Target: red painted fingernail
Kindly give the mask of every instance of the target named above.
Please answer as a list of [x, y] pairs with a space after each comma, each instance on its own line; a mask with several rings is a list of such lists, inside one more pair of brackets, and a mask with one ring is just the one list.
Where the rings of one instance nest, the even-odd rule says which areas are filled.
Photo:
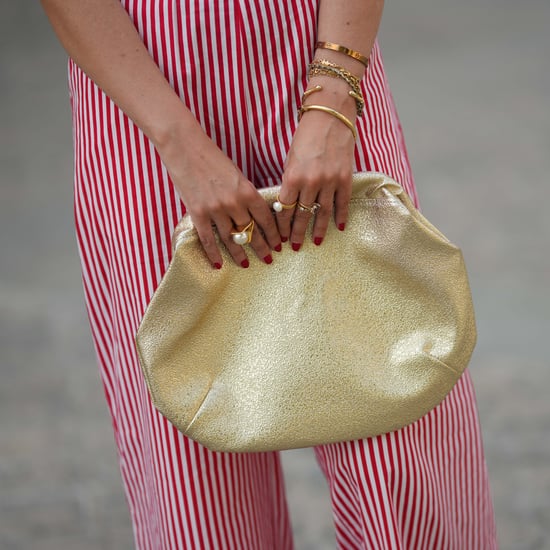
[[346, 224], [344, 223], [340, 223], [339, 225], [338, 223], [338, 228], [340, 231], [344, 231], [345, 227]]
[[244, 268], [248, 268], [249, 266], [249, 261], [250, 260], [246, 259], [241, 262], [241, 266]]
[[315, 237], [314, 240], [314, 244], [318, 246], [322, 243], [323, 239], [322, 237]]
[[221, 263], [217, 262], [215, 263], [214, 264], [214, 268], [217, 269], [221, 269], [222, 265]]
[[279, 244], [274, 247], [274, 250], [278, 252], [281, 252], [282, 250], [282, 246], [280, 242]]
[[292, 249], [295, 251], [299, 251], [301, 247], [301, 243], [292, 243]]
[[263, 258], [263, 261], [267, 264], [271, 264], [273, 262], [273, 258], [272, 258], [271, 254], [269, 254]]
[[281, 237], [281, 240], [283, 243], [288, 241], [288, 237]]

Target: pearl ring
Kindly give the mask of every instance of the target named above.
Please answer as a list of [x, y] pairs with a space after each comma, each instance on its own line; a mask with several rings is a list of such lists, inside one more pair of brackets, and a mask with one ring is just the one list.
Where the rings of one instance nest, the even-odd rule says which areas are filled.
[[238, 245], [242, 245], [247, 244], [251, 242], [255, 224], [254, 219], [251, 220], [242, 230], [232, 231], [231, 234], [233, 242]]
[[285, 209], [294, 209], [297, 203], [297, 201], [294, 202], [290, 204], [286, 204], [281, 202], [279, 198], [279, 195], [277, 195], [277, 200], [273, 203], [272, 207], [275, 212], [281, 212]]

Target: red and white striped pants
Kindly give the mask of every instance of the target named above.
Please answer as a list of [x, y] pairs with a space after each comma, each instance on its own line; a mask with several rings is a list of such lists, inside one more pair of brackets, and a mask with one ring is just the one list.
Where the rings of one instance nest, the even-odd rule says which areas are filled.
[[[134, 337], [141, 317], [170, 260], [170, 236], [184, 209], [151, 143], [72, 61], [69, 70], [75, 152], [75, 214], [87, 306], [107, 401], [111, 414], [123, 479], [138, 549], [185, 549], [288, 550], [293, 544], [278, 453], [246, 454], [213, 453], [180, 435], [152, 406], [136, 356]], [[305, 85], [307, 65], [313, 56], [318, 0], [122, 0], [150, 52], [186, 105], [193, 111], [205, 130], [258, 187], [278, 184], [296, 124], [295, 112]], [[371, 439], [319, 447], [315, 451], [330, 488], [339, 548], [351, 549], [423, 549], [488, 550], [496, 547], [492, 509], [472, 386], [467, 372], [442, 405], [414, 424], [400, 431]], [[380, 50], [376, 42], [363, 86], [367, 112], [358, 122], [356, 169], [382, 171], [399, 181], [415, 200], [415, 189], [399, 122], [385, 77]]]

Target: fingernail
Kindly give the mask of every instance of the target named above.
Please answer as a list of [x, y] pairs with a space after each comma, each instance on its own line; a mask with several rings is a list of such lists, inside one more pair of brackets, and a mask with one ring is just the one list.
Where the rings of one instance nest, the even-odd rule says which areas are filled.
[[250, 260], [246, 259], [241, 262], [241, 266], [244, 268], [248, 268], [249, 266], [249, 261]]
[[216, 269], [221, 269], [222, 266], [221, 263], [217, 262], [215, 263], [214, 263], [213, 267]]
[[263, 261], [267, 264], [271, 264], [273, 262], [273, 258], [272, 258], [271, 254], [269, 254], [263, 258]]
[[292, 245], [291, 245], [293, 250], [295, 251], [299, 251], [301, 246], [301, 243], [292, 243]]
[[315, 237], [314, 239], [314, 243], [317, 247], [318, 246], [322, 243], [323, 239], [322, 237]]
[[288, 241], [288, 237], [281, 237], [281, 240], [283, 243]]
[[340, 231], [344, 231], [345, 227], [346, 224], [344, 223], [340, 223], [339, 225], [338, 223], [338, 228]]
[[278, 252], [281, 252], [282, 250], [282, 246], [280, 242], [279, 244], [274, 247], [274, 250]]

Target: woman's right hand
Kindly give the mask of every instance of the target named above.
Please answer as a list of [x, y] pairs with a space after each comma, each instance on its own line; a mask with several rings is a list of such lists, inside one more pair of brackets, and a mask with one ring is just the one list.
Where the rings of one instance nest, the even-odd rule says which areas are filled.
[[255, 219], [256, 229], [250, 246], [260, 258], [270, 264], [271, 249], [278, 249], [281, 242], [274, 217], [257, 191], [228, 157], [212, 142], [172, 88], [146, 48], [133, 22], [120, 2], [116, 0], [97, 0], [85, 2], [76, 2], [69, 0], [41, 0], [44, 8], [59, 38], [71, 57], [144, 133], [156, 147], [196, 227], [207, 256], [214, 267], [221, 267], [222, 257], [214, 236], [213, 223], [217, 228], [222, 240], [238, 265], [247, 266], [247, 257], [243, 247], [233, 242], [230, 233], [247, 225], [251, 218]]
[[231, 232], [243, 229], [253, 218], [255, 225], [250, 245], [258, 257], [268, 264], [272, 262], [271, 250], [281, 251], [281, 239], [274, 216], [266, 202], [254, 186], [205, 133], [197, 123], [193, 131], [186, 130], [173, 132], [161, 145], [157, 144], [157, 149], [192, 220], [206, 254], [213, 267], [221, 268], [223, 261], [214, 232], [217, 228], [220, 237], [235, 262], [242, 267], [248, 267], [249, 263], [244, 247], [233, 242]]

